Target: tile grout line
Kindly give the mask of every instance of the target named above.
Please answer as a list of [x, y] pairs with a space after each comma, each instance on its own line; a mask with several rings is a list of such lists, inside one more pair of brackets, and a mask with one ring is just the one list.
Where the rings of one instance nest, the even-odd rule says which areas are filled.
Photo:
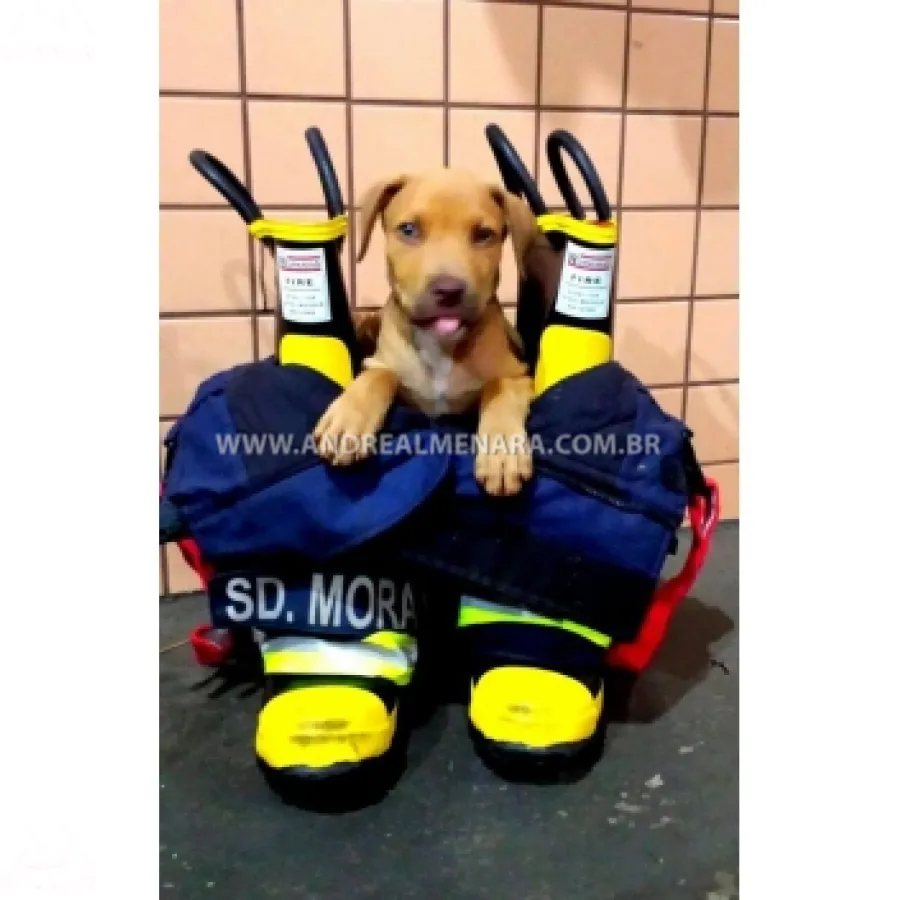
[[538, 184], [541, 152], [542, 109], [541, 105], [542, 93], [543, 67], [544, 19], [544, 2], [539, 2], [537, 16], [536, 39], [537, 44], [534, 115], [534, 123], [535, 131], [532, 163], [530, 168], [535, 184]]
[[[735, 376], [734, 378], [712, 379], [700, 379], [689, 383], [691, 387], [722, 387], [735, 385], [739, 385], [739, 379]], [[685, 387], [685, 383], [681, 381], [669, 383], [647, 383], [648, 389], [668, 389], [681, 388]]]
[[682, 403], [682, 421], [687, 422], [688, 388], [692, 347], [694, 311], [699, 255], [699, 243], [702, 214], [701, 206], [705, 176], [705, 168], [708, 118], [707, 114], [710, 90], [711, 62], [714, 18], [712, 14], [713, 0], [709, 0], [709, 14], [707, 18], [707, 32], [703, 100], [703, 114], [701, 118], [700, 153], [698, 173], [697, 200], [693, 240], [693, 254], [691, 270], [690, 291], [691, 298], [688, 304], [687, 327], [684, 367], [684, 378], [685, 388]]
[[[244, 9], [244, 0], [235, 0], [238, 50], [238, 72], [241, 108], [241, 125], [246, 189], [252, 195], [251, 153], [250, 142], [249, 107], [246, 73], [246, 51]], [[257, 362], [260, 358], [260, 347], [257, 308], [259, 301], [259, 294], [257, 282], [257, 257], [254, 237], [247, 234], [247, 246], [249, 255], [251, 344], [253, 360]]]
[[[732, 378], [697, 380], [690, 383], [690, 387], [697, 387], [701, 388], [710, 387], [726, 387], [739, 385], [739, 378], [733, 376]], [[684, 387], [683, 382], [680, 381], [676, 382], [649, 382], [645, 385], [650, 390], [661, 390], [680, 389]], [[162, 424], [172, 423], [178, 420], [180, 414], [167, 414], [159, 416], [159, 422]]]
[[612, 343], [613, 358], [615, 359], [616, 337], [615, 333], [617, 317], [615, 308], [619, 302], [619, 288], [621, 268], [621, 244], [623, 229], [623, 207], [622, 202], [624, 195], [626, 138], [627, 134], [627, 104], [629, 80], [632, 13], [632, 0], [625, 0], [625, 21], [621, 105], [620, 113], [619, 152], [617, 179], [617, 186], [614, 215], [617, 222], [617, 231], [615, 267], [613, 293], [610, 306], [611, 326], [610, 338]]
[[[232, 210], [231, 206], [224, 201], [220, 203], [186, 203], [166, 202], [158, 204], [160, 211], [213, 211]], [[272, 210], [287, 210], [307, 212], [325, 212], [324, 204], [267, 204], [266, 208]]]
[[344, 54], [344, 97], [345, 111], [346, 171], [347, 182], [346, 189], [346, 200], [348, 215], [348, 229], [345, 250], [348, 256], [347, 275], [350, 310], [357, 309], [356, 282], [356, 218], [353, 212], [356, 202], [354, 177], [353, 114], [351, 44], [351, 15], [350, 0], [343, 0]]
[[443, 97], [442, 101], [443, 115], [443, 167], [450, 167], [450, 101], [449, 96], [450, 86], [450, 46], [451, 42], [450, 33], [450, 0], [443, 0], [442, 7], [443, 34], [442, 39], [443, 55], [442, 87]]
[[167, 545], [160, 548], [160, 559], [162, 579], [162, 586], [163, 590], [162, 597], [168, 596], [170, 593], [170, 585], [168, 561], [166, 549]]
[[[701, 295], [692, 297], [688, 295], [680, 295], [660, 297], [627, 297], [615, 299], [618, 305], [634, 306], [673, 303], [687, 303], [692, 300], [697, 303], [710, 303], [734, 301], [739, 300], [739, 294], [718, 294], [714, 295]], [[251, 317], [249, 308], [243, 309], [231, 309], [159, 310], [159, 321], [173, 321], [197, 319], [236, 318]], [[274, 315], [274, 311], [265, 309], [258, 312], [258, 319]], [[368, 309], [380, 309], [380, 304], [361, 304], [359, 308]], [[515, 304], [503, 304], [510, 308], [514, 308]]]
[[[274, 103], [295, 102], [333, 104], [347, 101], [345, 95], [274, 94], [251, 92], [208, 91], [164, 89], [159, 91], [160, 98], [220, 100], [241, 99], [245, 97], [249, 100]], [[467, 101], [448, 101], [447, 105], [452, 110], [486, 110], [531, 112], [592, 113], [622, 113], [622, 106], [548, 104], [540, 107], [535, 103], [530, 104], [509, 102]], [[379, 107], [441, 108], [441, 101], [406, 98], [375, 98], [353, 97], [353, 103], [358, 106]], [[640, 107], [627, 110], [632, 115], [648, 115], [698, 118], [705, 113], [699, 108], [693, 109], [657, 107]], [[740, 117], [739, 112], [712, 110], [707, 114], [713, 118], [736, 119]]]
[[[175, 311], [159, 310], [159, 321], [176, 321], [186, 319], [220, 319], [235, 318], [246, 319], [249, 325], [252, 316], [251, 309], [247, 307], [242, 309], [211, 309], [181, 310]], [[270, 312], [263, 310], [264, 315]]]
[[[679, 8], [645, 7], [638, 5], [634, 9], [642, 14], [685, 17], [697, 17], [707, 14], [701, 11]], [[624, 4], [620, 3], [585, 0], [575, 0], [579, 9], [614, 11], [622, 11]], [[548, 7], [567, 8], [573, 8], [573, 2], [565, 0], [545, 0], [544, 5]], [[722, 13], [715, 13], [717, 18], [738, 21], [739, 13]], [[497, 4], [520, 4], [523, 0], [491, 0]]]
[[[739, 211], [739, 204], [702, 204], [698, 207], [695, 203], [689, 204], [654, 205], [630, 205], [620, 206], [613, 203], [613, 210], [617, 212], [690, 212], [700, 209], [711, 211]], [[228, 203], [195, 203], [191, 202], [181, 203], [166, 202], [158, 204], [160, 211], [187, 212], [232, 210]], [[275, 211], [325, 212], [325, 207], [320, 204], [267, 204], [266, 209]], [[565, 212], [565, 207], [549, 205], [549, 211]], [[348, 203], [348, 209], [359, 210], [358, 206]]]

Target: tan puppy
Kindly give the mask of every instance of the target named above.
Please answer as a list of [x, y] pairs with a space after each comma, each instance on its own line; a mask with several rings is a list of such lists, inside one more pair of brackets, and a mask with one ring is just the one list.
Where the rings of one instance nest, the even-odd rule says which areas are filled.
[[314, 433], [321, 456], [336, 465], [346, 465], [367, 455], [396, 397], [432, 416], [479, 409], [479, 440], [475, 471], [479, 482], [490, 495], [516, 494], [533, 471], [525, 426], [533, 386], [519, 357], [517, 335], [507, 321], [496, 298], [504, 239], [509, 235], [521, 271], [529, 247], [541, 236], [533, 215], [524, 202], [500, 188], [486, 184], [469, 174], [444, 168], [429, 174], [399, 176], [373, 186], [362, 201], [359, 261], [366, 255], [376, 219], [380, 216], [385, 235], [387, 270], [391, 293], [378, 325], [362, 329], [376, 339], [375, 352], [363, 362], [363, 371], [325, 412]]

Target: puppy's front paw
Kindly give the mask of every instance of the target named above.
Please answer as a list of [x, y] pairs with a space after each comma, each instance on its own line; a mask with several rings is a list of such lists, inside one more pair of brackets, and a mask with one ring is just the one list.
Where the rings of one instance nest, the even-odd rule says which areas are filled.
[[531, 478], [533, 470], [531, 449], [525, 430], [499, 435], [487, 434], [483, 433], [479, 435], [479, 446], [475, 464], [475, 477], [486, 493], [495, 496], [511, 496], [520, 492], [525, 482]]
[[367, 457], [374, 452], [377, 432], [381, 425], [382, 415], [372, 404], [363, 404], [355, 396], [345, 393], [332, 402], [317, 424], [313, 436], [319, 455], [333, 465], [344, 466]]

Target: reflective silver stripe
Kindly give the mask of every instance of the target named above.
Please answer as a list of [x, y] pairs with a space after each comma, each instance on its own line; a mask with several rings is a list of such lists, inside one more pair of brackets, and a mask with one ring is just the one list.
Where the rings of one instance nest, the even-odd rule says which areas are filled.
[[487, 613], [508, 616], [516, 616], [525, 619], [541, 619], [542, 617], [530, 611], [520, 607], [503, 605], [472, 596], [468, 595], [462, 595], [459, 605], [469, 608], [479, 609]]
[[361, 642], [337, 642], [311, 637], [286, 636], [271, 639], [263, 644], [261, 649], [264, 656], [277, 653], [287, 652], [307, 655], [315, 660], [315, 671], [320, 674], [356, 675], [364, 677], [391, 677], [395, 674], [411, 674], [417, 660], [417, 644], [411, 637], [404, 641], [405, 646], [394, 649]]
[[601, 647], [609, 647], [613, 640], [607, 635], [594, 629], [566, 619], [556, 619], [542, 616], [521, 608], [491, 602], [483, 599], [467, 595], [461, 598], [458, 621], [458, 627], [469, 627], [473, 625], [504, 622], [517, 622], [528, 623], [538, 626], [559, 629], [582, 637]]

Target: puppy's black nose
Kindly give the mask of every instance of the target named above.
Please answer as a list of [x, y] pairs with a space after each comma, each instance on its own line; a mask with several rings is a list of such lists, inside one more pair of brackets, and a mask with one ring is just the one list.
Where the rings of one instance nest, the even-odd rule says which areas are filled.
[[461, 279], [451, 276], [439, 276], [431, 282], [430, 291], [433, 298], [439, 307], [450, 308], [458, 306], [462, 303], [466, 293], [466, 283]]

